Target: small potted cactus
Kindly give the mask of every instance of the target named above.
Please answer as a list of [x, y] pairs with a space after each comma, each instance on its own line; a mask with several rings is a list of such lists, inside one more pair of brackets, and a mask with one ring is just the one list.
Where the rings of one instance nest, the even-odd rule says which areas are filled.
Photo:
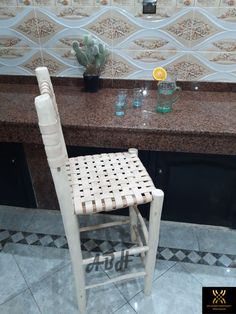
[[107, 48], [102, 44], [97, 42], [97, 40], [92, 38], [91, 36], [85, 35], [81, 44], [75, 40], [72, 45], [73, 49], [72, 51], [75, 55], [78, 61], [81, 65], [85, 67], [85, 71], [83, 75], [84, 79], [84, 83], [85, 91], [92, 92], [96, 92], [99, 88], [99, 77], [108, 57], [109, 53]]

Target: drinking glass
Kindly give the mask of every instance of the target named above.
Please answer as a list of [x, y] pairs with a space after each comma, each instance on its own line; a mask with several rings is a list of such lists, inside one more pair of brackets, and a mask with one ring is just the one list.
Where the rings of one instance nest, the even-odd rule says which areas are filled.
[[176, 86], [176, 84], [175, 80], [171, 81], [163, 81], [158, 84], [157, 95], [158, 93], [157, 100], [157, 104], [156, 111], [162, 113], [164, 113], [171, 112], [173, 104], [175, 104], [179, 97], [179, 96], [178, 92], [182, 89], [180, 87]]
[[126, 103], [127, 95], [127, 91], [125, 90], [119, 90], [118, 94], [117, 95], [115, 106], [115, 115], [118, 116], [124, 116], [125, 112], [124, 111]]
[[143, 94], [142, 89], [138, 88], [135, 88], [133, 91], [133, 99], [132, 104], [134, 108], [138, 108], [141, 107], [143, 100]]

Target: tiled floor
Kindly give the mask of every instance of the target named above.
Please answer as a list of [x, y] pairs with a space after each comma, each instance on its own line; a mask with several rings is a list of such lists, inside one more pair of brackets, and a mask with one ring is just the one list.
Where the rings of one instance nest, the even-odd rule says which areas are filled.
[[[143, 279], [109, 285], [88, 291], [88, 313], [117, 314], [139, 313], [178, 314], [201, 314], [201, 295], [203, 286], [236, 286], [236, 230], [230, 230], [224, 228], [161, 221], [160, 241], [153, 285], [153, 291], [151, 297], [145, 297], [143, 293]], [[30, 210], [0, 206], [0, 314], [36, 314], [40, 313], [51, 314], [57, 313], [69, 314], [78, 313], [74, 290], [74, 286], [69, 255], [60, 214], [54, 211]], [[82, 247], [85, 255], [123, 248], [131, 246], [127, 227], [117, 227], [105, 230], [87, 233], [83, 235]], [[90, 284], [105, 278], [110, 278], [118, 274], [114, 269], [110, 270], [101, 265], [98, 270], [94, 269], [87, 276]], [[132, 261], [125, 271], [138, 270], [142, 267], [139, 257], [132, 257]], [[118, 218], [115, 216], [102, 215], [97, 218], [92, 216], [89, 223], [93, 223], [100, 219], [108, 221]], [[81, 225], [86, 224], [82, 219]]]

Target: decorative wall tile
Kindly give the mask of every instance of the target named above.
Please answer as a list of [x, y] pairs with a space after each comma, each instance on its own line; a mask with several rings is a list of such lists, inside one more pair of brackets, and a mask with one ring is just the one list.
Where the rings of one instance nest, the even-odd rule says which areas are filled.
[[93, 33], [98, 36], [107, 43], [110, 44], [113, 42], [116, 43], [126, 39], [128, 36], [137, 31], [140, 29], [138, 26], [130, 21], [122, 15], [117, 12], [108, 11], [105, 13], [96, 20], [91, 24], [87, 26], [87, 29], [91, 31]]
[[218, 18], [222, 20], [232, 22], [236, 22], [236, 8], [232, 7], [233, 8], [221, 8]]
[[194, 12], [194, 16], [192, 26], [192, 31], [191, 40], [193, 45], [200, 44], [198, 43], [202, 42], [212, 36], [223, 31], [222, 27], [221, 29], [217, 24], [212, 23], [208, 17], [204, 14], [202, 14], [198, 12]]
[[55, 0], [34, 0], [35, 7], [36, 6], [53, 6], [55, 4]]
[[220, 6], [223, 7], [229, 7], [236, 6], [236, 1], [234, 0], [221, 0]]
[[208, 60], [208, 61], [213, 63], [217, 65], [217, 64], [228, 65], [230, 66], [229, 70], [231, 70], [233, 65], [234, 66], [236, 70], [236, 52], [232, 53], [233, 52], [224, 52], [218, 53], [214, 52], [210, 53], [206, 52], [201, 52], [202, 56]]
[[0, 0], [0, 6], [4, 7], [5, 6], [9, 7], [10, 6], [17, 6], [17, 0]]
[[12, 37], [8, 36], [10, 37], [4, 36], [0, 36], [0, 48], [1, 46], [4, 47], [12, 47], [20, 43], [21, 41], [22, 40], [16, 37]]
[[215, 34], [221, 30], [219, 27], [214, 24], [203, 15], [204, 14], [196, 13], [193, 16], [191, 11], [176, 21], [164, 28], [167, 31], [183, 44], [187, 46], [191, 45], [195, 45]]
[[150, 49], [155, 49], [162, 48], [168, 44], [168, 42], [167, 40], [151, 38], [147, 38], [149, 39], [140, 39], [134, 40], [134, 44], [141, 49], [145, 49], [143, 50]]
[[61, 6], [67, 6], [72, 4], [72, 0], [56, 0], [56, 5]]
[[174, 50], [174, 51], [178, 50], [182, 51], [182, 47], [181, 44], [180, 44], [175, 41], [173, 41], [173, 38], [166, 33], [164, 33], [156, 29], [152, 30], [146, 30], [140, 31], [133, 35], [132, 35], [126, 40], [120, 44], [119, 44], [115, 47], [118, 48], [129, 50]]
[[105, 6], [110, 5], [111, 5], [112, 0], [98, 0], [96, 1], [97, 5]]
[[27, 69], [28, 70], [33, 74], [35, 73], [35, 68], [39, 66], [47, 66], [49, 70], [52, 75], [57, 75], [61, 72], [66, 69], [66, 65], [61, 62], [52, 56], [45, 52], [39, 52], [35, 54], [29, 59], [29, 60], [22, 65], [22, 67]]
[[82, 76], [83, 69], [71, 53], [71, 45], [74, 40], [81, 42], [84, 35], [89, 32], [109, 46], [110, 56], [101, 76], [109, 78], [152, 79], [152, 71], [155, 66], [164, 66], [172, 73], [176, 74], [180, 80], [215, 80], [236, 81], [236, 0], [157, 0], [157, 14], [143, 14], [141, 0], [5, 0], [0, 0], [0, 74], [7, 74], [34, 75], [35, 66], [44, 65], [48, 66], [52, 75], [61, 76]]
[[213, 44], [218, 50], [228, 52], [236, 52], [236, 39], [232, 39], [234, 38], [226, 40], [221, 40], [213, 42]]
[[[32, 37], [37, 37], [37, 35], [40, 39], [41, 43], [43, 43], [47, 41], [53, 37], [58, 32], [63, 29], [63, 25], [59, 24], [52, 19], [48, 16], [44, 14], [39, 11], [36, 11], [36, 17], [33, 19], [26, 20], [25, 25], [23, 26], [18, 26], [22, 32], [26, 32], [30, 37], [32, 40]], [[33, 29], [33, 34], [28, 28], [28, 27], [32, 22], [32, 25], [36, 25], [36, 29]]]
[[192, 33], [193, 17], [193, 13], [194, 12], [190, 11], [188, 13], [183, 16], [172, 22], [168, 25], [163, 28], [164, 31], [166, 31], [178, 41], [184, 45], [186, 46], [190, 46], [191, 42]]
[[40, 50], [39, 52], [35, 53], [32, 57], [22, 64], [21, 67], [26, 69], [26, 70], [30, 72], [28, 73], [34, 74], [35, 70], [35, 68], [39, 66], [43, 66], [43, 63], [42, 54]]
[[180, 8], [187, 7], [193, 7], [195, 4], [195, 0], [177, 0], [177, 7], [182, 7]]
[[18, 6], [30, 6], [34, 5], [34, 1], [33, 3], [34, 0], [18, 0]]
[[212, 70], [206, 66], [196, 58], [190, 55], [189, 55], [182, 57], [168, 65], [167, 67], [167, 71], [172, 74], [178, 76], [176, 77], [180, 80], [191, 81], [197, 81], [203, 78], [211, 73], [212, 73]]
[[94, 0], [72, 0], [72, 4], [75, 5], [81, 5], [88, 6], [92, 6], [96, 4], [96, 1]]
[[121, 57], [113, 53], [108, 60], [107, 64], [102, 74], [106, 77], [119, 78], [123, 78], [127, 77], [137, 70], [137, 68], [131, 64]]
[[40, 43], [39, 42], [39, 32], [37, 22], [34, 11], [33, 10], [19, 22], [13, 27], [12, 27], [13, 29], [27, 37], [33, 41]]
[[11, 19], [16, 17], [20, 12], [22, 12], [23, 9], [16, 7], [1, 7], [0, 5], [0, 21], [3, 20]]
[[134, 0], [112, 0], [112, 4], [114, 5], [125, 6], [134, 6], [136, 1]]
[[[132, 51], [126, 51], [127, 55], [135, 62], [135, 61], [144, 62], [144, 65], [143, 65], [145, 68], [145, 63], [148, 63], [163, 62], [174, 56], [176, 53], [176, 51], [172, 50], [172, 51], [152, 50], [140, 50], [142, 51], [134, 50], [136, 51], [130, 50]], [[156, 65], [152, 66], [155, 67], [155, 66]]]
[[99, 6], [95, 8], [90, 6], [83, 6], [79, 7], [73, 6], [74, 7], [68, 6], [70, 7], [62, 7], [64, 8], [57, 7], [56, 9], [52, 7], [51, 9], [52, 9], [58, 18], [71, 19], [81, 20], [85, 18], [89, 18], [91, 15], [100, 10]]
[[51, 49], [47, 49], [48, 52], [57, 59], [64, 61], [62, 62], [68, 66], [78, 67], [79, 66], [81, 67], [78, 62], [75, 56], [71, 53], [71, 49], [65, 49], [61, 48], [57, 49], [58, 48], [55, 48]]
[[196, 0], [196, 6], [203, 7], [218, 7], [220, 3], [221, 0]]
[[43, 62], [44, 66], [48, 67], [49, 71], [55, 75], [57, 75], [65, 70], [68, 66], [60, 61], [55, 57], [49, 54], [45, 51], [44, 50], [42, 54], [43, 58]]
[[59, 48], [66, 48], [70, 50], [71, 50], [72, 45], [73, 41], [78, 41], [81, 45], [82, 41], [82, 35], [81, 37], [75, 36], [71, 37], [71, 36], [68, 38], [64, 37], [59, 39], [56, 43], [54, 47], [58, 49]]
[[0, 46], [0, 59], [14, 59], [24, 57], [26, 53], [30, 51], [30, 49], [24, 48], [26, 49], [18, 48], [6, 48], [8, 47], [2, 48]]

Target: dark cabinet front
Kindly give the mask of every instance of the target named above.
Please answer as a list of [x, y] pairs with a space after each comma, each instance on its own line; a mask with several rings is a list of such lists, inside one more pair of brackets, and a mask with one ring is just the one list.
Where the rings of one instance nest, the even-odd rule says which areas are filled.
[[164, 190], [165, 194], [165, 198], [162, 218], [168, 220], [226, 226], [236, 228], [236, 158], [231, 156], [221, 156], [175, 153], [159, 153], [158, 156], [156, 173], [155, 177], [156, 185]]
[[23, 207], [35, 207], [35, 202], [33, 190], [31, 181], [22, 145], [18, 144], [0, 143], [0, 205], [7, 205]]

